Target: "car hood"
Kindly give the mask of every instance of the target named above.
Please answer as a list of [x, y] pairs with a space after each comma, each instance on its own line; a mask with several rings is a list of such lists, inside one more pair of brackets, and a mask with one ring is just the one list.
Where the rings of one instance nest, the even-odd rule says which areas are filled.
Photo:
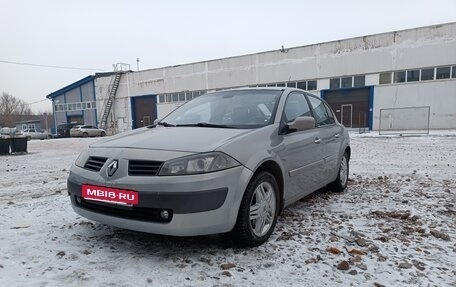
[[143, 149], [160, 150], [177, 151], [198, 153], [212, 151], [226, 143], [231, 141], [236, 138], [252, 131], [253, 130], [241, 129], [213, 128], [205, 127], [166, 127], [158, 126], [153, 128], [143, 128], [109, 137], [102, 140], [91, 145], [92, 148], [130, 148]]

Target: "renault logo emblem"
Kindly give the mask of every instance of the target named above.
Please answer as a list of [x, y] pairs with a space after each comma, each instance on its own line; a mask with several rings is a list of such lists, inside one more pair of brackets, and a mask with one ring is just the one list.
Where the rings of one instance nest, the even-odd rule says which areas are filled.
[[113, 160], [107, 167], [107, 175], [110, 176], [111, 176], [117, 171], [118, 167], [118, 162], [117, 160]]

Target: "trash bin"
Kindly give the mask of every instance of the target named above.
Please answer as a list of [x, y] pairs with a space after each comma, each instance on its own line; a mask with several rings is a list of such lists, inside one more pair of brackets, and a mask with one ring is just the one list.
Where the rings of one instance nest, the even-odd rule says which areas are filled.
[[23, 136], [17, 136], [11, 138], [10, 147], [11, 145], [11, 153], [27, 153], [27, 137]]
[[0, 155], [2, 155], [9, 154], [10, 144], [10, 138], [8, 137], [0, 137]]

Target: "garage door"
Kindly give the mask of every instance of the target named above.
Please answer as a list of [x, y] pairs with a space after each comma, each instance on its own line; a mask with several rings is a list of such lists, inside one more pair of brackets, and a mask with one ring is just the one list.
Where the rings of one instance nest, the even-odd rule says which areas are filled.
[[370, 95], [370, 88], [365, 88], [359, 89], [330, 90], [324, 91], [322, 96], [328, 103], [335, 112], [340, 123], [349, 128], [359, 128], [370, 127], [369, 119]]
[[132, 113], [133, 121], [132, 125], [133, 129], [151, 125], [157, 117], [157, 106], [156, 95], [149, 95], [143, 96], [132, 97], [131, 100]]

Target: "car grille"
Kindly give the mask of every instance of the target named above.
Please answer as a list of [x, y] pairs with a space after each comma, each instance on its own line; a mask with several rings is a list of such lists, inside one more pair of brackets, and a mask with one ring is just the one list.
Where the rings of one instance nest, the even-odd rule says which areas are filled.
[[129, 160], [128, 170], [128, 174], [134, 176], [156, 176], [163, 162], [155, 161]]
[[160, 212], [165, 209], [153, 208], [149, 208], [133, 206], [123, 206], [100, 202], [95, 202], [82, 198], [78, 196], [74, 196], [75, 203], [80, 207], [95, 212], [111, 216], [142, 221], [165, 223], [172, 221], [173, 216], [173, 212], [170, 208], [165, 210], [169, 212], [169, 217], [167, 219], [163, 219], [160, 215]]
[[100, 171], [105, 162], [106, 162], [107, 158], [101, 157], [89, 157], [89, 158], [85, 164], [84, 167], [86, 169], [97, 172]]

